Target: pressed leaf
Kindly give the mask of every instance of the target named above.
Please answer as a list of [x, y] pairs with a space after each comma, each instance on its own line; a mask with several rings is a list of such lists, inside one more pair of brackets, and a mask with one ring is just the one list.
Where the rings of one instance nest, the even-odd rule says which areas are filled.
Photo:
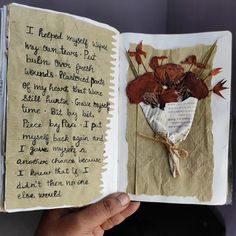
[[222, 80], [218, 82], [213, 88], [213, 92], [223, 98], [224, 98], [222, 94], [220, 92], [223, 90], [228, 89], [228, 87], [224, 87], [224, 85], [226, 82], [226, 80]]
[[220, 73], [222, 68], [220, 67], [213, 69], [210, 73], [211, 76], [215, 76]]
[[134, 103], [136, 104], [140, 103], [143, 99], [144, 94], [147, 92], [153, 93], [157, 93], [160, 87], [155, 78], [153, 74], [153, 73], [148, 72], [140, 76], [128, 83], [126, 90], [127, 95], [129, 99], [130, 103]]

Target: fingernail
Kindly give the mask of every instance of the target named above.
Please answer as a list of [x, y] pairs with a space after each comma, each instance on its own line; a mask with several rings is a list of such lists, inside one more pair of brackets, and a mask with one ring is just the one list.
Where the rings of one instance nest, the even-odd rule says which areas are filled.
[[130, 202], [130, 199], [128, 195], [124, 193], [121, 193], [121, 194], [117, 196], [118, 201], [119, 200], [122, 207], [126, 205]]

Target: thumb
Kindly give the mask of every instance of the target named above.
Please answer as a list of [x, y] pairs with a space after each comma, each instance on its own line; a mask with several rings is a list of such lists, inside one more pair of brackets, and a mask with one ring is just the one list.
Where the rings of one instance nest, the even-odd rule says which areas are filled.
[[127, 193], [117, 193], [115, 194], [110, 195], [97, 203], [91, 205], [85, 208], [77, 213], [77, 220], [88, 229], [92, 229], [102, 224], [108, 219], [127, 208], [130, 202], [130, 199]]

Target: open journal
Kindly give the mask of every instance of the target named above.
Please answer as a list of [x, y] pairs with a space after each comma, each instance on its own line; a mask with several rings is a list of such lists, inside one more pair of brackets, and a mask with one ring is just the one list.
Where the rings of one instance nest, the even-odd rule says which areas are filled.
[[178, 35], [152, 35], [132, 33], [121, 34], [113, 27], [85, 18], [58, 12], [15, 4], [11, 4], [1, 9], [1, 111], [1, 152], [0, 181], [1, 207], [3, 211], [18, 211], [64, 207], [77, 207], [92, 203], [113, 192], [122, 191], [128, 192], [133, 200], [175, 203], [200, 204], [226, 204], [228, 190], [228, 160], [231, 72], [231, 33], [226, 31]]

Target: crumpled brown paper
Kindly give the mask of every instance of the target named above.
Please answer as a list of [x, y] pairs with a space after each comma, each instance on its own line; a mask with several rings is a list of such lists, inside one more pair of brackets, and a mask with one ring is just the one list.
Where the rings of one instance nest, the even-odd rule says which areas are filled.
[[[179, 146], [185, 149], [190, 153], [188, 159], [179, 161], [182, 174], [181, 177], [173, 178], [170, 172], [168, 162], [168, 154], [163, 144], [150, 141], [150, 140], [137, 136], [137, 131], [153, 137], [153, 132], [144, 116], [140, 106], [128, 103], [127, 138], [129, 151], [128, 172], [128, 183], [127, 192], [137, 195], [142, 194], [153, 195], [176, 196], [187, 196], [196, 197], [201, 201], [207, 201], [211, 200], [212, 194], [213, 168], [214, 170], [213, 151], [212, 120], [211, 107], [211, 98], [210, 95], [206, 98], [199, 101], [197, 107], [192, 127], [188, 136]], [[169, 57], [166, 62], [172, 62], [178, 64], [188, 56], [193, 54], [197, 56], [197, 60], [201, 62], [209, 49], [212, 45], [199, 45], [192, 48], [186, 48], [171, 50], [155, 50], [149, 46], [145, 46], [144, 51], [147, 51], [147, 58], [143, 61], [150, 72], [151, 70], [148, 65], [150, 58], [155, 55], [161, 56], [165, 55]], [[135, 79], [130, 70], [128, 76], [128, 81]], [[214, 52], [207, 64], [212, 66], [213, 57]], [[209, 71], [206, 70], [203, 74], [203, 78]], [[185, 69], [188, 70], [189, 64]], [[136, 45], [131, 46], [135, 48]], [[139, 73], [144, 73], [144, 71]]]

